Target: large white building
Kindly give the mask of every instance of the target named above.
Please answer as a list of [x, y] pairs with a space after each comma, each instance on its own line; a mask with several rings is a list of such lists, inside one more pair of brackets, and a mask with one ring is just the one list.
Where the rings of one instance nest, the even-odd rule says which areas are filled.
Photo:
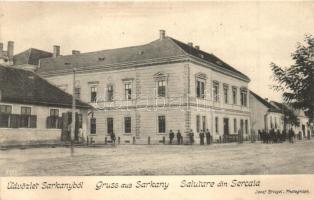
[[95, 109], [89, 120], [88, 135], [98, 142], [104, 142], [104, 138], [113, 132], [121, 139], [121, 143], [131, 143], [135, 137], [137, 143], [146, 143], [149, 136], [152, 143], [159, 143], [165, 136], [167, 140], [170, 129], [176, 132], [180, 130], [184, 137], [191, 128], [194, 132], [196, 137], [201, 129], [209, 129], [215, 140], [223, 139], [224, 136], [237, 134], [240, 128], [248, 137], [250, 128], [249, 93], [248, 89], [249, 78], [214, 55], [201, 50], [199, 46], [195, 46], [191, 43], [186, 44], [165, 35], [165, 31], [161, 30], [159, 39], [144, 45], [85, 53], [75, 51], [73, 55], [60, 56], [60, 47], [55, 46], [53, 57], [41, 59], [37, 70], [38, 74], [65, 91], [72, 93], [73, 87], [72, 80], [74, 67], [76, 75], [75, 95], [80, 99], [91, 104]]

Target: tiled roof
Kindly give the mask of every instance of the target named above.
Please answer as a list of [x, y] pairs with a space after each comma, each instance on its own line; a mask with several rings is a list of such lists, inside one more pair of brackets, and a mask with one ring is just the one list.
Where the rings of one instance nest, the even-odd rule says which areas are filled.
[[250, 94], [254, 96], [254, 97], [268, 108], [270, 112], [279, 112], [280, 114], [281, 110], [276, 107], [261, 97], [252, 91], [250, 89]]
[[[63, 91], [49, 83], [34, 73], [33, 72], [15, 68], [11, 67], [6, 67], [0, 66], [0, 80], [1, 100], [2, 102], [26, 104], [37, 105], [49, 106], [62, 107], [71, 107], [72, 103], [72, 96]], [[77, 100], [77, 108], [92, 108], [87, 104]]]
[[[213, 55], [189, 46], [181, 42], [170, 37], [165, 37], [165, 39], [160, 40], [156, 40], [144, 45], [99, 51], [72, 55], [60, 56], [56, 58], [49, 58], [41, 59], [40, 63], [40, 67], [37, 72], [42, 75], [64, 71], [72, 71], [70, 67], [75, 67], [79, 70], [90, 69], [113, 67], [123, 65], [128, 66], [132, 66], [137, 64], [154, 63], [165, 61], [170, 61], [174, 60], [179, 61], [185, 61], [192, 57], [196, 57], [200, 60], [206, 63], [212, 63], [221, 70], [228, 71], [245, 80], [249, 81], [248, 77]], [[72, 66], [68, 66], [70, 62]]]
[[170, 39], [172, 40], [184, 50], [187, 54], [192, 55], [199, 58], [211, 63], [213, 63], [217, 65], [223, 69], [226, 69], [238, 74], [238, 75], [242, 76], [247, 79], [249, 79], [248, 77], [239, 71], [229, 65], [223, 61], [213, 54], [208, 53], [204, 51], [197, 49], [186, 44], [180, 41], [179, 41], [172, 38]]
[[45, 58], [52, 57], [52, 53], [37, 49], [33, 48], [31, 48], [18, 54], [14, 55], [13, 60], [14, 65], [20, 65], [25, 64], [38, 65], [39, 61], [39, 59]]

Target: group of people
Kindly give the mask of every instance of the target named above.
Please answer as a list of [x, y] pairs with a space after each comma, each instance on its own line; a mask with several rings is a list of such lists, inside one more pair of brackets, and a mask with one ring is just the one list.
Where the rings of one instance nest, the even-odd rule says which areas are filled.
[[[202, 130], [199, 133], [200, 145], [204, 145], [205, 143], [205, 137], [206, 139], [206, 144], [210, 144], [211, 142], [211, 135], [209, 130], [207, 128], [206, 131]], [[195, 143], [194, 134], [193, 130], [191, 128], [189, 132], [188, 131], [189, 144], [191, 144], [191, 145]], [[183, 137], [179, 129], [176, 134], [177, 142], [177, 144], [183, 144]], [[170, 129], [169, 136], [169, 144], [173, 144], [173, 141], [175, 137], [175, 133], [171, 130]]]
[[295, 133], [293, 129], [292, 128], [287, 131], [285, 129], [280, 132], [280, 130], [279, 129], [275, 130], [276, 129], [270, 129], [269, 131], [261, 130], [263, 131], [259, 130], [258, 129], [258, 133], [262, 142], [265, 143], [279, 143], [284, 142], [287, 138], [291, 144], [292, 143], [294, 142]]

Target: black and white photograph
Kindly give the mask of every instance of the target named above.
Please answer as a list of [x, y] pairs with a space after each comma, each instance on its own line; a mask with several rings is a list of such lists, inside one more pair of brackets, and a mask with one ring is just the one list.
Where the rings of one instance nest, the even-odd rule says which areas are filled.
[[272, 2], [264, 1], [235, 2], [231, 1], [193, 2], [173, 2], [169, 1], [149, 2], [12, 2], [1, 1], [0, 6], [0, 177], [105, 176], [237, 175], [285, 175], [314, 174], [314, 6], [313, 2]]

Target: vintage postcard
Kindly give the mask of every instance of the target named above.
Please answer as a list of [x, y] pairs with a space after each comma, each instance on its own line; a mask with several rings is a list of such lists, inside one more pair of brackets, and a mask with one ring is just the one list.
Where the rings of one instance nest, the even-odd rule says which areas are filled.
[[236, 200], [259, 199], [314, 199], [314, 6], [313, 2], [224, 1], [176, 2], [167, 1], [57, 2], [11, 2], [1, 1], [0, 6], [0, 200], [30, 199], [232, 199]]

